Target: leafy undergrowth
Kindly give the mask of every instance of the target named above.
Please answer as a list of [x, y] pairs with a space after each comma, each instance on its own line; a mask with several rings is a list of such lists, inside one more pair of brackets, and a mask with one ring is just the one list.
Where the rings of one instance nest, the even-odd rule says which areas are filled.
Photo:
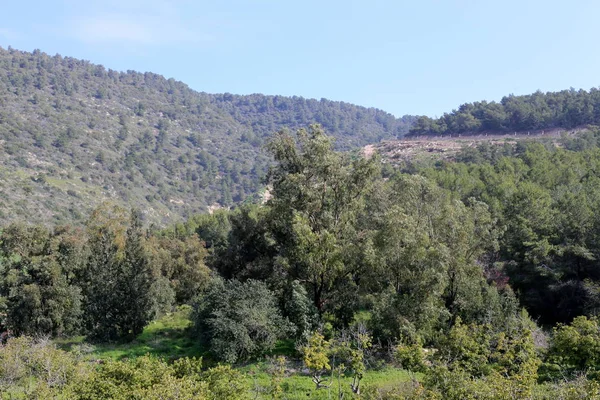
[[63, 349], [88, 353], [90, 358], [97, 359], [108, 359], [119, 360], [138, 357], [148, 354], [169, 359], [175, 359], [183, 357], [201, 357], [207, 352], [200, 345], [198, 341], [191, 338], [189, 334], [191, 323], [190, 317], [191, 309], [187, 307], [182, 307], [176, 311], [166, 315], [150, 323], [134, 341], [127, 343], [112, 343], [88, 345], [85, 341], [85, 337], [81, 336], [65, 339], [57, 340], [57, 345]]
[[274, 349], [270, 352], [269, 352], [268, 356], [277, 356], [294, 357], [298, 356], [294, 340], [288, 339], [282, 339], [284, 340], [279, 340], [276, 344]]

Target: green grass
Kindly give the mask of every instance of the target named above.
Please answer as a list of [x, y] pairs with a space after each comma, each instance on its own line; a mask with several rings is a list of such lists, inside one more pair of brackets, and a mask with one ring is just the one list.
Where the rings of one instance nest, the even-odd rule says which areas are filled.
[[[103, 343], [93, 345], [93, 350], [88, 354], [93, 359], [109, 359], [118, 360], [142, 356], [146, 354], [173, 359], [184, 357], [200, 357], [206, 352], [199, 344], [197, 340], [191, 338], [188, 331], [191, 325], [190, 315], [191, 309], [187, 308], [181, 308], [175, 312], [164, 316], [150, 323], [134, 341], [127, 343]], [[85, 337], [81, 336], [72, 338], [55, 341], [59, 347], [68, 350], [73, 350], [78, 346], [85, 345]]]
[[[302, 372], [299, 365], [288, 365], [285, 376], [280, 385], [284, 394], [284, 398], [292, 400], [307, 399], [337, 399], [339, 386], [345, 394], [345, 398], [351, 398], [350, 385], [352, 378], [343, 376], [338, 384], [337, 377], [330, 381], [331, 385], [327, 388], [316, 389], [309, 375]], [[361, 383], [361, 388], [374, 387], [382, 389], [390, 389], [401, 383], [420, 376], [395, 368], [385, 368], [380, 370], [371, 370], [367, 371]], [[253, 395], [253, 398], [264, 399], [270, 398], [268, 393], [273, 381], [269, 371], [269, 364], [264, 362], [252, 364], [241, 369], [246, 375], [247, 383]]]

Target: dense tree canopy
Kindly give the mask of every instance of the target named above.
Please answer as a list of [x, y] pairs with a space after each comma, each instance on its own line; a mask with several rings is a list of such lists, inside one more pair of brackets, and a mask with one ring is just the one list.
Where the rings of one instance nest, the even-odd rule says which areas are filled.
[[[466, 160], [478, 159], [478, 162], [446, 163], [437, 168], [423, 169], [422, 173], [453, 192], [457, 199], [475, 198], [488, 204], [503, 232], [499, 239], [498, 251], [493, 253], [494, 270], [487, 272], [506, 277], [510, 285], [518, 294], [522, 302], [535, 317], [546, 323], [568, 322], [577, 315], [595, 313], [598, 308], [597, 283], [599, 279], [597, 261], [599, 200], [597, 168], [600, 161], [600, 153], [595, 145], [580, 152], [531, 142], [514, 147], [512, 155], [496, 157], [483, 148], [477, 157], [471, 151], [465, 152]], [[589, 145], [596, 134], [565, 142], [565, 147], [582, 149]]]
[[410, 131], [410, 135], [432, 135], [460, 133], [531, 131], [558, 128], [572, 128], [589, 125], [600, 125], [600, 90], [596, 87], [588, 91], [571, 89], [558, 92], [551, 92], [543, 93], [539, 91], [533, 94], [521, 96], [510, 95], [502, 98], [501, 103], [483, 101], [479, 102], [462, 104], [459, 108], [436, 119], [425, 116], [419, 117]]

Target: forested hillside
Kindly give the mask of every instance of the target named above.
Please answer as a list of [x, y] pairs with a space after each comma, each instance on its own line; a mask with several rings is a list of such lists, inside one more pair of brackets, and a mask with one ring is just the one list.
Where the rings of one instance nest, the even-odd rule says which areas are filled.
[[406, 133], [414, 118], [409, 116], [398, 119], [385, 112], [338, 102], [290, 97], [255, 95], [210, 94], [193, 91], [183, 83], [151, 73], [119, 72], [73, 58], [48, 55], [36, 50], [32, 53], [0, 48], [0, 222], [23, 219], [34, 222], [62, 222], [79, 220], [103, 200], [110, 199], [126, 204], [137, 204], [151, 222], [165, 223], [207, 210], [207, 205], [228, 206], [246, 199], [260, 190], [269, 159], [263, 152], [264, 139], [283, 127], [293, 128], [318, 121], [335, 138], [337, 149], [349, 149]]
[[331, 140], [317, 124], [293, 133], [278, 132], [267, 147], [275, 160], [268, 176], [272, 196], [268, 201], [196, 216], [164, 229], [147, 229], [138, 213], [107, 202], [88, 216], [85, 228], [10, 223], [0, 229], [0, 393], [10, 399], [350, 399], [380, 400], [467, 399], [596, 399], [600, 397], [600, 273], [600, 184], [600, 130], [561, 140], [561, 144], [526, 141], [499, 147], [486, 144], [463, 151], [452, 160], [415, 162], [406, 170], [393, 170], [377, 157], [361, 157], [332, 149]]
[[423, 116], [418, 119], [410, 131], [410, 135], [438, 135], [442, 134], [492, 132], [492, 133], [515, 132], [561, 128], [569, 129], [592, 124], [600, 124], [600, 90], [593, 87], [590, 91], [569, 89], [558, 92], [551, 92], [543, 93], [539, 91], [530, 95], [518, 96], [510, 95], [502, 98], [500, 102], [489, 102], [485, 101], [462, 104], [459, 108], [436, 119]]

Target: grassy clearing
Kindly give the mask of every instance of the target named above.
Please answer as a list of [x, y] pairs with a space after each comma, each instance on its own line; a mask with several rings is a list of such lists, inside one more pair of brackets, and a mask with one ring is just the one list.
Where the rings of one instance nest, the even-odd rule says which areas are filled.
[[[191, 308], [181, 308], [175, 312], [164, 316], [150, 323], [136, 339], [129, 343], [123, 343], [95, 344], [88, 350], [90, 358], [119, 360], [138, 357], [147, 354], [172, 359], [184, 357], [201, 357], [205, 352], [196, 340], [191, 339], [188, 332], [191, 325], [190, 316]], [[57, 346], [69, 350], [84, 349], [88, 347], [83, 336], [66, 339], [57, 340]]]
[[[315, 385], [308, 374], [304, 373], [293, 364], [286, 368], [286, 374], [280, 385], [285, 399], [293, 400], [306, 399], [331, 399], [338, 398], [338, 393], [340, 389], [347, 395], [343, 398], [351, 398], [350, 384], [352, 380], [350, 377], [342, 377], [338, 383], [337, 377], [329, 379], [331, 384], [328, 388], [315, 389]], [[384, 389], [390, 389], [403, 382], [413, 379], [418, 379], [420, 376], [395, 368], [386, 368], [379, 370], [368, 370], [361, 384], [362, 388], [373, 387]], [[271, 368], [269, 363], [261, 362], [241, 368], [246, 374], [246, 379], [254, 398], [261, 399], [271, 398], [269, 392], [273, 384], [273, 378], [269, 372]]]

